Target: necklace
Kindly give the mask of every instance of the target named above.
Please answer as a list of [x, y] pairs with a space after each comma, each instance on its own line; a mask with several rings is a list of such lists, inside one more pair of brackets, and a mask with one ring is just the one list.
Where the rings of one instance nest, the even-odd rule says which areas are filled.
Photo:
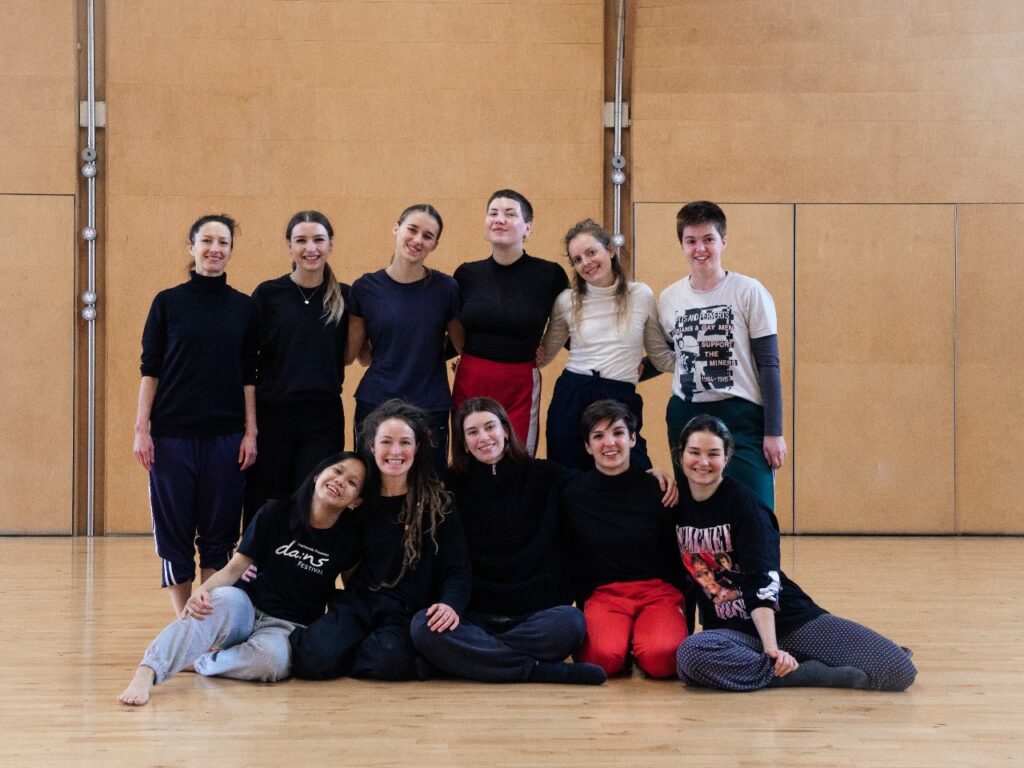
[[315, 287], [308, 296], [303, 292], [302, 288], [298, 284], [293, 282], [303, 299], [305, 304], [308, 305], [313, 297], [322, 286], [322, 284]]

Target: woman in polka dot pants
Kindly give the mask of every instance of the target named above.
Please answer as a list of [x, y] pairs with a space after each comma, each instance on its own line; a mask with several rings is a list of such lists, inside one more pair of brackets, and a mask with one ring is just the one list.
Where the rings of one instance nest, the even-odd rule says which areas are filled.
[[913, 683], [917, 674], [909, 651], [863, 625], [828, 614], [779, 569], [779, 528], [774, 514], [741, 483], [721, 475], [734, 447], [732, 437], [723, 421], [703, 414], [688, 422], [680, 436], [678, 461], [686, 478], [689, 494], [681, 489], [676, 533], [683, 561], [693, 581], [704, 630], [687, 638], [677, 650], [677, 673], [686, 684], [730, 691], [751, 691], [769, 687], [792, 686], [840, 687], [901, 692]]

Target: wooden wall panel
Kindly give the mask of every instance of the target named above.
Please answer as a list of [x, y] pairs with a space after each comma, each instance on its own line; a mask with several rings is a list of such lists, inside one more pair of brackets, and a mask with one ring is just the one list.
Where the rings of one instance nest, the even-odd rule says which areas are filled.
[[1021, 289], [1024, 278], [1024, 262], [1019, 251], [1024, 238], [1024, 205], [965, 205], [957, 207], [956, 386], [956, 529], [960, 532], [983, 533], [1024, 533], [1021, 500], [1024, 496], [1024, 475], [1020, 467], [1020, 457], [1024, 452], [1024, 366], [1019, 354], [1024, 318]]
[[801, 448], [795, 466], [796, 531], [801, 532], [953, 532], [953, 340], [954, 214], [952, 206], [804, 205], [797, 207], [796, 246], [796, 381], [795, 431]]
[[77, 120], [75, 25], [75, 0], [5, 0], [0, 5], [0, 105], [0, 193], [39, 194], [75, 194], [79, 167], [76, 158]]
[[[191, 0], [170, 4], [154, 0], [108, 0], [107, 258], [106, 531], [150, 530], [145, 478], [130, 452], [138, 378], [139, 336], [152, 295], [184, 278], [186, 227], [196, 216], [209, 211], [228, 211], [242, 223], [228, 279], [245, 291], [288, 270], [282, 229], [294, 211], [312, 207], [328, 213], [337, 229], [333, 265], [344, 282], [385, 265], [393, 250], [392, 223], [410, 202], [432, 202], [445, 218], [445, 232], [430, 264], [449, 273], [464, 260], [484, 258], [483, 217], [487, 195], [501, 187], [516, 187], [530, 198], [536, 210], [534, 233], [527, 246], [534, 255], [561, 259], [561, 235], [581, 217], [600, 217], [602, 201], [603, 6], [600, 0], [548, 0], [544, 2], [313, 2], [305, 0]], [[361, 370], [353, 366], [346, 384], [346, 414]], [[549, 383], [558, 372], [556, 366], [544, 372]]]
[[[789, 532], [793, 527], [793, 468], [796, 457], [796, 437], [793, 430], [792, 368], [793, 362], [793, 207], [788, 205], [722, 204], [728, 218], [727, 245], [722, 264], [728, 269], [752, 276], [761, 281], [773, 296], [778, 316], [784, 399], [784, 430], [790, 452], [789, 459], [776, 476], [776, 512], [783, 530]], [[688, 272], [675, 231], [675, 214], [684, 202], [667, 204], [646, 203], [636, 205], [634, 210], [635, 232], [634, 258], [636, 279], [648, 283], [657, 294]], [[641, 384], [639, 390], [645, 401], [645, 432], [655, 464], [667, 468], [671, 464], [665, 426], [665, 409], [672, 390], [669, 376], [665, 375]]]
[[71, 533], [72, 523], [72, 499], [74, 476], [72, 456], [73, 394], [73, 339], [77, 314], [74, 291], [74, 197], [68, 196], [0, 195], [0, 252], [3, 256], [3, 278], [0, 282], [0, 306], [4, 306], [5, 330], [0, 336], [0, 391], [4, 396], [0, 412], [0, 533]]
[[910, 2], [825, 0], [718, 2], [714, 0], [638, 0], [631, 108], [633, 200], [643, 202], [699, 198], [776, 202], [999, 202], [1024, 200], [1020, 136], [1024, 130], [1024, 78], [1020, 77], [1024, 44], [1024, 14], [1019, 3], [1003, 0]]

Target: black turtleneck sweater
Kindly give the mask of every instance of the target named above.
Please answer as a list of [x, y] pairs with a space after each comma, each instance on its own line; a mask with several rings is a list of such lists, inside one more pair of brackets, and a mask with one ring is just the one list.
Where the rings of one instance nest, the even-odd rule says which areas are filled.
[[462, 516], [473, 567], [473, 586], [470, 608], [475, 613], [508, 616], [520, 616], [559, 605], [572, 604], [572, 593], [567, 576], [559, 499], [569, 471], [553, 462], [532, 459], [521, 464], [505, 457], [495, 466], [486, 465], [470, 458], [470, 470], [465, 475], [449, 472], [446, 485], [454, 495]]
[[207, 437], [241, 432], [245, 429], [244, 385], [255, 385], [256, 336], [251, 297], [227, 286], [225, 274], [215, 277], [204, 277], [192, 272], [189, 281], [158, 293], [151, 306], [142, 337], [141, 374], [159, 379], [151, 414], [151, 435], [161, 437]]
[[556, 297], [569, 286], [565, 271], [555, 263], [524, 254], [510, 265], [501, 265], [492, 257], [479, 261], [464, 263], [453, 274], [459, 286], [461, 305], [461, 318], [466, 334], [464, 353], [487, 360], [510, 363], [532, 362]]
[[642, 469], [632, 466], [621, 475], [607, 476], [593, 469], [571, 480], [563, 491], [562, 502], [567, 517], [578, 607], [582, 605], [597, 587], [612, 583], [645, 580], [659, 578], [678, 587], [684, 583], [685, 576], [675, 539], [674, 510], [665, 508], [662, 503], [663, 494], [656, 479]]

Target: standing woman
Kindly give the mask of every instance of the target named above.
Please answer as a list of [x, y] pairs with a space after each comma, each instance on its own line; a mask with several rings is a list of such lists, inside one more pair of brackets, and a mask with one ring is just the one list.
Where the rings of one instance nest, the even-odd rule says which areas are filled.
[[462, 524], [424, 449], [430, 444], [430, 432], [426, 413], [397, 399], [383, 403], [368, 416], [362, 428], [366, 451], [371, 457], [364, 498], [366, 506], [362, 529], [362, 564], [329, 606], [328, 612], [308, 627], [296, 629], [291, 636], [296, 676], [320, 680], [344, 675], [385, 680], [404, 680], [415, 676], [415, 653], [410, 634], [410, 620], [417, 611], [426, 608], [433, 630], [440, 632], [456, 629], [469, 597], [471, 575]]
[[288, 496], [321, 459], [344, 448], [344, 417], [340, 396], [344, 375], [348, 322], [345, 299], [350, 288], [336, 280], [328, 260], [333, 248], [334, 229], [327, 217], [316, 210], [296, 212], [285, 229], [292, 270], [289, 274], [260, 284], [254, 292], [259, 351], [256, 396], [258, 424], [258, 458], [247, 474], [244, 523], [246, 527], [266, 499]]
[[749, 486], [768, 508], [774, 510], [774, 470], [782, 467], [788, 450], [782, 432], [782, 394], [775, 305], [770, 294], [756, 279], [724, 270], [720, 259], [726, 247], [726, 217], [720, 206], [705, 200], [684, 205], [677, 214], [676, 229], [691, 274], [664, 290], [659, 301], [661, 326], [676, 348], [677, 360], [667, 412], [668, 439], [673, 455], [678, 451], [677, 437], [684, 423], [700, 413], [710, 413], [728, 424], [736, 440], [735, 455], [728, 465], [728, 474]]
[[459, 318], [459, 295], [457, 283], [449, 276], [426, 267], [424, 262], [437, 245], [443, 229], [443, 221], [435, 208], [426, 204], [416, 204], [405, 209], [394, 226], [395, 250], [389, 267], [365, 274], [353, 284], [349, 299], [350, 316], [347, 361], [355, 360], [368, 340], [371, 357], [369, 366], [356, 390], [355, 439], [359, 444], [362, 422], [373, 409], [389, 399], [400, 398], [426, 411], [433, 443], [429, 454], [437, 477], [441, 476], [447, 463], [449, 414], [452, 404], [445, 367], [445, 342], [448, 337], [457, 351], [461, 351], [464, 335]]
[[142, 336], [141, 377], [133, 452], [148, 473], [156, 549], [162, 561], [162, 586], [168, 588], [176, 615], [182, 614], [195, 577], [195, 549], [198, 544], [203, 581], [227, 564], [238, 537], [244, 490], [244, 472], [256, 457], [255, 359], [256, 341], [252, 299], [226, 284], [225, 268], [231, 256], [236, 223], [229, 215], [203, 215], [189, 230], [189, 252], [194, 262], [188, 282], [156, 294]]
[[531, 256], [525, 250], [525, 242], [532, 230], [533, 209], [526, 197], [512, 189], [501, 189], [490, 196], [485, 217], [485, 239], [491, 244], [492, 254], [485, 260], [461, 264], [454, 274], [461, 295], [461, 318], [465, 331], [465, 346], [456, 371], [452, 393], [455, 410], [471, 397], [489, 397], [501, 403], [507, 411], [516, 434], [521, 436], [528, 454], [535, 455], [539, 436], [540, 376], [535, 363], [536, 351], [556, 297], [569, 286], [564, 270], [554, 263]]
[[780, 570], [779, 531], [774, 513], [743, 484], [722, 474], [733, 455], [734, 443], [728, 427], [718, 418], [701, 414], [687, 423], [679, 435], [677, 460], [687, 481], [681, 495], [677, 521], [677, 540], [685, 566], [696, 586], [704, 630], [687, 638], [677, 650], [677, 675], [689, 685], [732, 691], [748, 691], [781, 686], [841, 687], [890, 691], [905, 691], [917, 677], [910, 652], [863, 625], [831, 615], [820, 607]]
[[570, 344], [569, 359], [565, 370], [557, 380], [548, 413], [546, 429], [548, 458], [567, 466], [585, 470], [595, 465], [585, 448], [586, 437], [580, 434], [581, 415], [589, 405], [602, 399], [614, 399], [626, 405], [636, 418], [636, 444], [632, 451], [634, 465], [646, 469], [651, 467], [644, 440], [639, 433], [642, 426], [642, 398], [636, 392], [640, 364], [645, 351], [659, 371], [673, 370], [675, 358], [662, 333], [653, 292], [646, 284], [627, 280], [607, 232], [593, 220], [587, 219], [576, 224], [565, 236], [567, 255], [574, 272], [573, 287], [562, 292], [557, 298], [537, 358], [538, 366], [548, 365], [569, 338]]

